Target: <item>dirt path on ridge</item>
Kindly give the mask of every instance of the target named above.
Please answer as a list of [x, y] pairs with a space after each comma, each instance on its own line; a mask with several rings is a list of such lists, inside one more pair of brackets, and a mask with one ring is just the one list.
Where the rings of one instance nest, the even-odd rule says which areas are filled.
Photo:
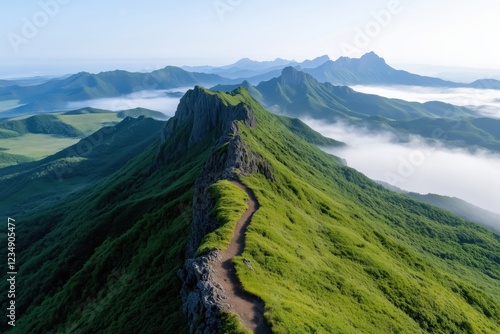
[[253, 215], [259, 209], [259, 204], [252, 191], [248, 188], [239, 182], [234, 181], [230, 182], [244, 191], [249, 196], [248, 208], [243, 214], [237, 223], [234, 232], [233, 237], [228, 248], [222, 255], [221, 261], [216, 262], [213, 269], [217, 272], [217, 281], [222, 286], [226, 293], [228, 298], [228, 302], [237, 313], [242, 324], [246, 328], [258, 334], [263, 334], [272, 333], [270, 329], [265, 322], [263, 314], [264, 312], [264, 302], [257, 297], [246, 292], [242, 287], [236, 275], [236, 271], [232, 262], [233, 258], [242, 254], [245, 244], [245, 233]]

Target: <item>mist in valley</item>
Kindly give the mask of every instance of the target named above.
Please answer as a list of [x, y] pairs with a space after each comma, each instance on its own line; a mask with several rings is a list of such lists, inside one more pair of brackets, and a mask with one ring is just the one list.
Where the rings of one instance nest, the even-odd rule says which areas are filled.
[[137, 108], [139, 107], [153, 110], [161, 112], [170, 117], [174, 116], [176, 109], [181, 98], [189, 88], [175, 88], [177, 89], [146, 91], [141, 91], [126, 95], [114, 98], [105, 98], [82, 101], [74, 102], [70, 102], [66, 105], [66, 109], [72, 110], [89, 107], [114, 111], [119, 111]]
[[500, 90], [471, 88], [453, 88], [431, 87], [409, 86], [375, 86], [357, 85], [350, 88], [362, 93], [379, 95], [384, 97], [401, 99], [403, 100], [422, 103], [432, 101], [440, 101], [460, 106], [464, 106], [478, 111], [479, 115], [496, 118], [500, 118]]
[[413, 136], [408, 143], [399, 143], [391, 134], [385, 133], [374, 134], [368, 131], [352, 127], [342, 123], [330, 124], [313, 120], [303, 120], [311, 127], [325, 136], [345, 142], [348, 146], [344, 148], [323, 148], [327, 152], [338, 156], [346, 160], [348, 165], [356, 169], [372, 179], [386, 182], [405, 190], [423, 194], [432, 193], [460, 198], [477, 206], [493, 212], [500, 213], [500, 155], [485, 151], [477, 151], [473, 154], [465, 150], [459, 149], [452, 149], [441, 146], [430, 146], [417, 136]]

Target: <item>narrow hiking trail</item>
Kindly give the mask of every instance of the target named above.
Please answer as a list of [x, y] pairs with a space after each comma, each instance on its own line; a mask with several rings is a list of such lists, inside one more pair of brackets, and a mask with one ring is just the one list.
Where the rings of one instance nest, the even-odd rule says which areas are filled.
[[247, 209], [237, 223], [234, 232], [233, 237], [228, 248], [222, 255], [221, 260], [216, 262], [213, 269], [217, 272], [217, 278], [218, 282], [223, 288], [228, 298], [228, 302], [237, 313], [241, 322], [245, 328], [259, 334], [272, 333], [270, 329], [265, 322], [263, 314], [264, 312], [264, 303], [258, 298], [244, 291], [237, 277], [235, 269], [232, 261], [235, 256], [240, 256], [243, 252], [245, 244], [245, 234], [252, 217], [259, 207], [259, 203], [250, 189], [239, 182], [234, 181], [230, 182], [244, 191], [247, 195], [249, 199]]

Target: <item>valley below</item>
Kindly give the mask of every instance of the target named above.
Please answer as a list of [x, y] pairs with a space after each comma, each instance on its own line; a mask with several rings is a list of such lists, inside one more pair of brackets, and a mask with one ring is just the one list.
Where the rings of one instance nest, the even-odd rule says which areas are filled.
[[[1, 83], [0, 95], [0, 212], [16, 219], [17, 242], [16, 327], [1, 323], [0, 331], [7, 333], [440, 333], [497, 333], [500, 329], [500, 97], [496, 80], [456, 83], [393, 69], [372, 51], [359, 58], [342, 57], [333, 62], [326, 56], [302, 62], [242, 60], [232, 66], [180, 67], [169, 66], [147, 73], [117, 70], [94, 74], [85, 72], [40, 82], [28, 80], [29, 85]], [[1, 296], [1, 305], [7, 307], [10, 297]]]

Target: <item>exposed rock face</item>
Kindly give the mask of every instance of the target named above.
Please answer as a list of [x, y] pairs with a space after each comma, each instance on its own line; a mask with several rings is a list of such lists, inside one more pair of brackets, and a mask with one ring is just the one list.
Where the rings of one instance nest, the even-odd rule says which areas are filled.
[[[196, 86], [193, 90], [189, 90], [181, 99], [177, 110], [174, 117], [168, 121], [161, 135], [162, 144], [169, 140], [175, 140], [176, 151], [165, 153], [164, 161], [175, 157], [179, 154], [183, 153], [201, 140], [206, 139], [208, 135], [213, 139], [229, 133], [234, 121], [241, 121], [248, 126], [256, 127], [256, 121], [253, 112], [249, 107], [242, 103], [235, 106], [226, 105], [220, 97], [209, 92], [202, 87]], [[182, 136], [178, 135], [182, 132]]]
[[229, 310], [224, 293], [215, 281], [211, 263], [218, 260], [218, 251], [207, 251], [205, 255], [195, 258], [196, 252], [203, 238], [218, 228], [219, 224], [211, 214], [215, 204], [208, 189], [213, 184], [222, 179], [238, 180], [239, 176], [254, 173], [261, 173], [269, 179], [274, 181], [271, 167], [264, 159], [253, 152], [241, 139], [238, 122], [254, 128], [257, 124], [253, 111], [248, 105], [241, 103], [235, 106], [228, 105], [218, 96], [197, 86], [182, 98], [175, 116], [167, 124], [162, 134], [162, 142], [174, 141], [175, 151], [159, 152], [157, 164], [168, 163], [201, 141], [209, 141], [213, 143], [212, 148], [203, 170], [195, 183], [195, 191], [193, 199], [193, 216], [190, 240], [186, 252], [187, 259], [183, 268], [179, 271], [178, 275], [182, 282], [181, 296], [183, 301], [183, 309], [190, 326], [190, 332], [199, 334], [218, 333], [221, 325], [218, 314], [224, 310]]
[[235, 122], [232, 127], [232, 136], [224, 136], [217, 142], [206, 163], [203, 171], [198, 178], [195, 184], [195, 192], [193, 200], [193, 219], [191, 236], [187, 251], [187, 256], [191, 257], [195, 255], [196, 251], [204, 236], [218, 228], [219, 224], [215, 218], [210, 214], [214, 207], [214, 202], [208, 189], [213, 184], [222, 179], [233, 180], [238, 180], [240, 175], [246, 175], [254, 173], [260, 173], [266, 176], [269, 180], [274, 180], [271, 168], [265, 160], [251, 151], [241, 139], [237, 125]]
[[219, 251], [215, 251], [194, 259], [188, 259], [178, 274], [183, 283], [181, 294], [183, 302], [183, 311], [187, 318], [189, 325], [190, 333], [203, 334], [208, 334], [219, 333], [221, 326], [221, 322], [218, 316], [221, 311], [230, 309], [230, 306], [226, 303], [227, 298], [224, 294], [222, 287], [215, 282], [215, 278], [210, 264], [214, 261], [218, 261]]

